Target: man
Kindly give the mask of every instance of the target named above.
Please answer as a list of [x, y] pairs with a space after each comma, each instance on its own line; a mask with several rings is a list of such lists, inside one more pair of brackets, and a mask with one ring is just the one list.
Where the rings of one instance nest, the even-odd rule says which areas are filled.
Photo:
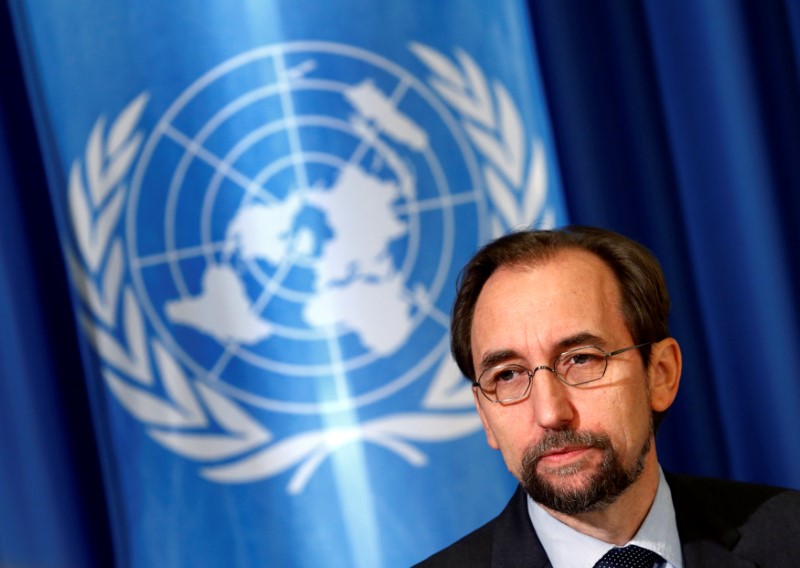
[[452, 352], [463, 374], [473, 381], [475, 402], [490, 447], [500, 450], [508, 468], [521, 485], [503, 512], [492, 521], [424, 562], [422, 566], [546, 566], [574, 568], [600, 566], [664, 566], [678, 568], [714, 566], [800, 566], [800, 493], [768, 487], [667, 475], [659, 467], [655, 439], [657, 426], [677, 394], [681, 372], [681, 351], [668, 330], [669, 299], [660, 266], [648, 250], [623, 236], [600, 229], [573, 227], [560, 230], [519, 232], [497, 240], [480, 250], [462, 272], [451, 325]]

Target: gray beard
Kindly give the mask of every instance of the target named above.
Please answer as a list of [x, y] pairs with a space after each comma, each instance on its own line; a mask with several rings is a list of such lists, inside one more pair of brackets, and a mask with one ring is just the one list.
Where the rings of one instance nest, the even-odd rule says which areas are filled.
[[[625, 468], [617, 451], [612, 445], [610, 438], [606, 435], [589, 432], [581, 432], [569, 429], [549, 432], [542, 440], [528, 448], [522, 461], [522, 487], [534, 501], [547, 508], [563, 514], [573, 516], [577, 514], [602, 510], [611, 504], [629, 487], [639, 478], [644, 468], [645, 458], [651, 447], [652, 427], [651, 434], [643, 445], [635, 463], [629, 468]], [[581, 488], [564, 488], [556, 486], [537, 472], [537, 466], [542, 456], [547, 452], [570, 446], [586, 446], [601, 450], [604, 456], [598, 468]], [[577, 474], [581, 463], [556, 470], [551, 475], [567, 477]]]

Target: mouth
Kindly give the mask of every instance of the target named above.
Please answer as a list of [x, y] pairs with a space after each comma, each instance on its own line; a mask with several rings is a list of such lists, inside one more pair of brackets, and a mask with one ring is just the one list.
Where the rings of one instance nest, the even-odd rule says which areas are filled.
[[540, 466], [544, 472], [548, 472], [552, 474], [565, 475], [569, 472], [576, 473], [585, 469], [591, 462], [596, 463], [601, 462], [612, 447], [610, 439], [607, 435], [588, 431], [578, 431], [566, 429], [546, 433], [544, 437], [529, 447], [523, 458], [523, 466], [535, 471]]
[[594, 449], [592, 446], [568, 446], [550, 450], [543, 453], [537, 461], [544, 464], [553, 465], [565, 464], [576, 460], [585, 457], [587, 453]]

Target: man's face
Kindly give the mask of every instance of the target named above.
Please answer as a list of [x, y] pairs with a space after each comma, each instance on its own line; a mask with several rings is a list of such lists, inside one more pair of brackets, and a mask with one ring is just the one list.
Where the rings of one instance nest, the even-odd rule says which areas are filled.
[[[651, 449], [652, 413], [646, 368], [637, 349], [611, 357], [603, 380], [577, 387], [564, 385], [548, 370], [537, 371], [527, 399], [507, 405], [489, 402], [476, 390], [476, 403], [491, 447], [500, 450], [509, 469], [522, 483], [534, 499], [555, 510], [569, 515], [594, 510], [610, 503], [642, 474], [657, 475], [655, 452]], [[598, 257], [582, 251], [569, 250], [534, 268], [501, 268], [486, 283], [478, 299], [472, 325], [473, 360], [478, 375], [491, 364], [518, 364], [531, 369], [543, 365], [550, 366], [557, 355], [574, 347], [595, 345], [608, 352], [634, 344], [621, 312], [619, 287], [612, 272]]]

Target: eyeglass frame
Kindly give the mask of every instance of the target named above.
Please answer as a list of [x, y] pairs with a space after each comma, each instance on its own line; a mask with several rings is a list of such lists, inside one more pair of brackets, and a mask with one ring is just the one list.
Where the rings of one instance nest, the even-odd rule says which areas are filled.
[[[607, 352], [598, 346], [593, 344], [576, 347], [561, 353], [553, 358], [551, 366], [541, 365], [529, 370], [525, 365], [513, 364], [506, 364], [496, 365], [483, 370], [477, 380], [472, 381], [472, 388], [477, 388], [489, 402], [503, 404], [508, 404], [517, 402], [526, 399], [530, 394], [531, 387], [533, 378], [537, 371], [542, 370], [548, 370], [562, 383], [571, 387], [577, 387], [599, 381], [603, 378], [608, 367], [608, 362], [610, 358], [622, 353], [650, 345], [655, 342], [647, 342], [615, 350], [611, 352]], [[576, 383], [569, 383], [556, 371], [555, 366], [556, 361], [563, 356], [587, 348], [593, 348], [603, 353], [605, 360], [604, 370], [598, 378]], [[480, 383], [480, 378], [490, 371], [504, 367], [518, 367], [526, 372], [528, 376], [528, 385], [520, 396], [515, 398], [492, 400], [489, 396], [483, 389]]]

